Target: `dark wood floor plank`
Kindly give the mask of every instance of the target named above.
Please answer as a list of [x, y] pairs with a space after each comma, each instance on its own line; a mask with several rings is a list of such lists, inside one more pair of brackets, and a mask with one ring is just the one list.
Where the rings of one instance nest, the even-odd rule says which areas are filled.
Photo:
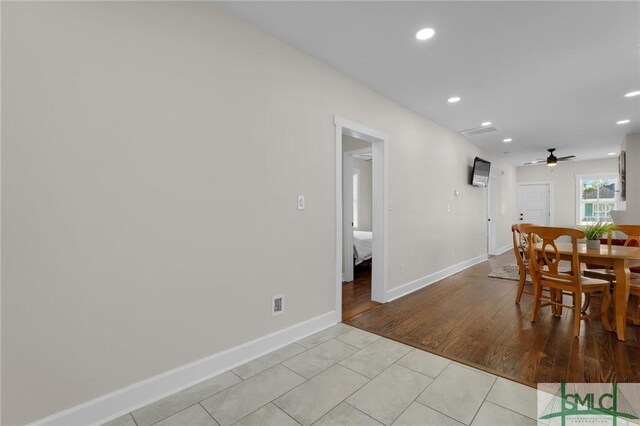
[[349, 283], [343, 283], [342, 292], [342, 310], [343, 320], [347, 320], [380, 304], [371, 300], [371, 263], [358, 265], [354, 269], [354, 281]]
[[[536, 323], [531, 323], [532, 296], [524, 294], [520, 306], [514, 303], [518, 282], [488, 277], [490, 270], [515, 261], [512, 253], [508, 252], [431, 285], [404, 297], [345, 319], [346, 323], [398, 341], [532, 386], [544, 382], [640, 382], [640, 327], [627, 325], [627, 342], [618, 341], [614, 333], [605, 331], [599, 319], [583, 320], [580, 338], [573, 338], [572, 313], [565, 309], [561, 318], [552, 316], [550, 307], [542, 308]], [[593, 300], [590, 310], [600, 309], [599, 300]]]

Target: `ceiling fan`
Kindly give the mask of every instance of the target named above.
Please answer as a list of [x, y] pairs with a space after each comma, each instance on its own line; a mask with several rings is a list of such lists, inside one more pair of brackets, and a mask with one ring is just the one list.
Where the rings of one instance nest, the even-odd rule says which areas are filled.
[[524, 165], [541, 164], [540, 163], [546, 162], [547, 166], [556, 166], [557, 162], [562, 161], [567, 161], [572, 159], [576, 157], [575, 155], [571, 155], [557, 158], [553, 153], [557, 149], [551, 148], [546, 150], [551, 154], [545, 159], [540, 159], [534, 160], [530, 162], [524, 163]]

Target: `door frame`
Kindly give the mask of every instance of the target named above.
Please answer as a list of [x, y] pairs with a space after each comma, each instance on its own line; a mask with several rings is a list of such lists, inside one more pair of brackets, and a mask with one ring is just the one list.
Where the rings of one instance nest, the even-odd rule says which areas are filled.
[[371, 296], [372, 300], [382, 303], [386, 303], [387, 261], [387, 218], [386, 213], [388, 186], [388, 179], [387, 172], [388, 158], [387, 154], [389, 138], [387, 134], [343, 118], [338, 116], [334, 116], [335, 132], [336, 192], [336, 215], [335, 220], [336, 228], [335, 259], [335, 309], [342, 320], [342, 285], [343, 253], [343, 148], [343, 133], [371, 143], [373, 156], [372, 175], [372, 229], [374, 237], [372, 251], [372, 289]]
[[518, 185], [517, 202], [516, 208], [517, 212], [514, 224], [515, 223], [519, 223], [520, 197], [520, 189], [522, 186], [533, 185], [549, 185], [549, 226], [555, 226], [555, 217], [554, 194], [554, 181], [531, 181], [529, 182], [518, 182], [517, 187]]
[[497, 233], [495, 217], [498, 209], [496, 207], [495, 198], [498, 193], [494, 186], [496, 186], [500, 176], [494, 176], [489, 177], [489, 183], [487, 187], [487, 254], [492, 255], [497, 254], [496, 243], [497, 238], [496, 233]]
[[353, 229], [353, 224], [354, 220], [353, 213], [353, 173], [344, 173], [347, 170], [353, 170], [353, 155], [372, 153], [372, 147], [370, 148], [364, 148], [343, 152], [343, 159], [343, 200], [352, 200], [343, 206], [343, 254], [342, 260], [344, 268], [342, 282], [351, 282], [354, 278], [354, 263], [347, 260], [353, 259], [353, 232], [344, 232], [346, 230]]

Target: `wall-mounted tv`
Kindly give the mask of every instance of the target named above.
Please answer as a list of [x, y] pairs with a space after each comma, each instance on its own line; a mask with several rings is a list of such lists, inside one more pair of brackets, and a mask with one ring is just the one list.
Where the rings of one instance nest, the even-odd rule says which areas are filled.
[[478, 157], [476, 157], [474, 161], [472, 176], [471, 185], [481, 187], [485, 187], [488, 185], [490, 170], [491, 163]]

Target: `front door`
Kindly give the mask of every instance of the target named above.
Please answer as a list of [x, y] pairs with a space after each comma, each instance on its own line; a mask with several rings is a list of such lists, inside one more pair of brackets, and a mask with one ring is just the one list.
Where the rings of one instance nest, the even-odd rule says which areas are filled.
[[519, 210], [519, 221], [523, 223], [532, 223], [545, 226], [550, 226], [550, 184], [523, 184], [519, 186], [518, 202]]

